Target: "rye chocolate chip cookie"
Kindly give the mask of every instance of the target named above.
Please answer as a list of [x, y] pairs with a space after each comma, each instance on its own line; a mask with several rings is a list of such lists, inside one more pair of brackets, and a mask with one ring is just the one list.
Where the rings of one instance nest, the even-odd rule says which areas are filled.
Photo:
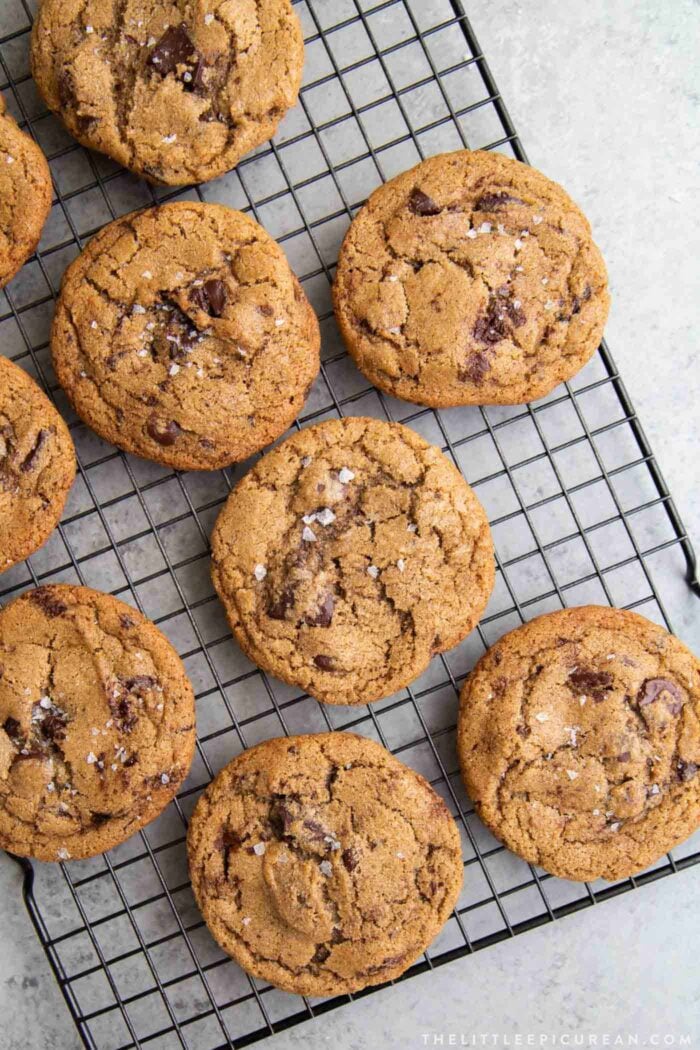
[[262, 458], [234, 489], [217, 521], [212, 538], [212, 575], [236, 639], [250, 659], [282, 680], [299, 686], [321, 701], [336, 704], [365, 704], [402, 688], [426, 669], [432, 655], [453, 647], [475, 626], [487, 603], [494, 583], [493, 547], [487, 519], [477, 497], [446, 457], [407, 427], [366, 418], [344, 418], [305, 429]]
[[0, 95], [0, 287], [4, 286], [19, 270], [36, 248], [52, 204], [52, 184], [48, 164], [41, 150], [31, 138], [21, 130], [7, 113], [4, 99]]
[[223, 949], [251, 974], [292, 993], [325, 996], [351, 992], [399, 977], [431, 942], [449, 916], [461, 888], [463, 872], [459, 832], [445, 804], [426, 781], [373, 741], [341, 732], [269, 740], [243, 753], [220, 772], [196, 805], [187, 836], [193, 892], [211, 932]]
[[195, 741], [193, 693], [180, 659], [159, 630], [135, 610], [112, 597], [80, 586], [50, 585], [27, 592], [0, 611], [0, 846], [14, 853], [43, 860], [64, 860], [91, 856], [114, 847], [157, 816], [174, 795], [189, 771]]
[[210, 180], [235, 166], [244, 155], [271, 137], [286, 111], [296, 103], [302, 75], [304, 48], [300, 24], [289, 0], [224, 1], [218, 0], [88, 0], [79, 4], [61, 0], [43, 0], [34, 26], [31, 49], [32, 71], [38, 88], [50, 109], [61, 117], [71, 134], [87, 147], [100, 151], [153, 182], [178, 185]]
[[297, 416], [319, 368], [319, 324], [280, 247], [254, 220], [220, 205], [178, 202], [129, 215], [106, 226], [66, 271], [52, 329], [52, 353], [56, 373], [78, 414], [105, 439], [127, 451], [181, 469], [215, 469], [243, 459], [278, 437]]
[[691, 834], [700, 826], [700, 663], [681, 642], [656, 625], [631, 612], [591, 606], [547, 614], [506, 635], [486, 653], [463, 686], [457, 745], [465, 784], [484, 823], [514, 852], [560, 877], [577, 880], [619, 879], [638, 873]]
[[334, 292], [336, 316], [351, 355], [372, 383], [398, 398], [433, 406], [522, 403], [544, 396], [559, 383], [572, 377], [589, 359], [600, 342], [609, 307], [605, 267], [585, 217], [563, 189], [532, 168], [495, 153], [462, 151], [433, 157], [376, 190], [350, 226], [340, 254]]
[[74, 480], [76, 464], [73, 444], [67, 426], [53, 405], [24, 370], [0, 355], [0, 572], [27, 557], [44, 543], [60, 519], [68, 492]]

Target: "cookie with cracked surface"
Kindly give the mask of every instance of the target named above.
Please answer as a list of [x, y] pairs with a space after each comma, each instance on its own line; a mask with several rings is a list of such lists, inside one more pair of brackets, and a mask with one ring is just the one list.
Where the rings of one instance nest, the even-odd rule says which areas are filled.
[[8, 283], [36, 249], [52, 203], [52, 187], [50, 170], [47, 161], [38, 145], [18, 127], [13, 118], [7, 114], [5, 100], [0, 95], [0, 288]]
[[495, 153], [463, 151], [432, 157], [377, 189], [349, 227], [340, 254], [334, 292], [336, 319], [355, 363], [376, 386], [399, 398], [435, 407], [474, 404], [517, 404], [540, 398], [579, 370], [597, 349], [609, 309], [605, 264], [592, 239], [588, 221], [562, 188], [532, 168]]
[[424, 779], [375, 742], [352, 734], [338, 732], [269, 740], [241, 754], [221, 771], [199, 800], [188, 829], [188, 853], [194, 895], [211, 932], [222, 948], [250, 973], [294, 994], [326, 996], [350, 992], [397, 978], [431, 942], [449, 916], [461, 888], [463, 871], [459, 831], [445, 804]]
[[433, 654], [452, 648], [473, 629], [487, 604], [494, 582], [493, 545], [486, 516], [474, 493], [444, 454], [404, 425], [365, 418], [344, 418], [306, 428], [263, 457], [233, 490], [217, 521], [212, 538], [212, 576], [234, 634], [244, 652], [261, 667], [329, 704], [359, 704], [385, 697], [408, 684], [426, 669]]
[[25, 371], [0, 355], [0, 572], [26, 558], [45, 543], [60, 519], [68, 493], [74, 480], [76, 465], [73, 443], [65, 422], [50, 401]]
[[51, 861], [90, 857], [114, 847], [155, 818], [172, 798], [189, 771], [195, 742], [194, 695], [179, 657], [163, 634], [145, 617], [117, 599], [87, 588], [67, 585], [50, 585], [26, 592], [0, 611], [0, 846], [16, 854]]
[[233, 168], [244, 155], [272, 137], [285, 112], [297, 102], [305, 52], [300, 24], [289, 0], [108, 0], [43, 0], [32, 34], [31, 59], [35, 82], [50, 109], [59, 115], [72, 135], [85, 146], [99, 151], [152, 182], [177, 185], [208, 181]]
[[242, 460], [279, 436], [293, 422], [319, 369], [319, 322], [279, 246], [254, 220], [221, 205], [179, 202], [128, 215], [106, 226], [66, 271], [54, 319], [51, 348], [56, 373], [78, 414], [102, 437], [125, 450], [179, 469], [210, 470]]
[[504, 636], [487, 652], [466, 681], [462, 692], [458, 732], [458, 750], [465, 784], [484, 823], [514, 852], [560, 877], [576, 880], [621, 879], [644, 869], [700, 826], [700, 661], [674, 636], [635, 613], [590, 605], [547, 614]]

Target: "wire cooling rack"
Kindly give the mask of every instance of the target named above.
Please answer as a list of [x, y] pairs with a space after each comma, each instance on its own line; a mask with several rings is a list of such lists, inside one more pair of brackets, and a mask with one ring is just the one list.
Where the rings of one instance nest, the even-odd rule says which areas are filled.
[[[458, 687], [479, 654], [505, 631], [543, 611], [590, 601], [634, 608], [671, 627], [653, 579], [686, 578], [697, 588], [694, 553], [606, 346], [576, 378], [536, 405], [431, 412], [384, 396], [368, 385], [344, 353], [332, 317], [329, 291], [340, 241], [351, 216], [375, 186], [429, 154], [466, 146], [495, 149], [524, 161], [522, 147], [459, 0], [306, 0], [297, 4], [306, 35], [305, 87], [274, 140], [218, 181], [182, 193], [152, 189], [106, 160], [77, 146], [46, 111], [28, 74], [28, 43], [32, 9], [26, 0], [5, 0], [0, 6], [0, 60], [9, 108], [36, 138], [51, 161], [56, 199], [38, 253], [0, 297], [0, 350], [38, 377], [70, 421], [81, 467], [62, 524], [45, 547], [25, 564], [0, 575], [0, 601], [48, 579], [86, 583], [134, 603], [159, 625], [182, 654], [197, 694], [199, 743], [192, 773], [176, 801], [148, 828], [105, 856], [61, 866], [24, 864], [27, 907], [84, 1044], [96, 1050], [139, 1047], [197, 1050], [242, 1046], [346, 1002], [350, 997], [311, 1001], [280, 992], [245, 975], [212, 941], [193, 902], [186, 867], [185, 826], [196, 799], [216, 771], [244, 747], [281, 733], [349, 728], [377, 739], [426, 776], [446, 800], [462, 829], [465, 866], [464, 888], [453, 916], [425, 956], [408, 971], [415, 974], [700, 861], [699, 835], [636, 879], [590, 886], [555, 879], [512, 856], [479, 823], [461, 787], [454, 745]], [[118, 453], [72, 417], [50, 367], [48, 336], [55, 294], [65, 267], [100, 225], [134, 208], [172, 197], [196, 197], [248, 210], [282, 243], [321, 319], [324, 347], [322, 371], [298, 425], [342, 414], [367, 414], [406, 422], [453, 457], [486, 506], [496, 541], [498, 570], [494, 595], [479, 628], [459, 648], [436, 659], [413, 687], [368, 708], [327, 708], [257, 671], [233, 643], [209, 578], [208, 535], [221, 504], [246, 466], [212, 474], [182, 474]]]

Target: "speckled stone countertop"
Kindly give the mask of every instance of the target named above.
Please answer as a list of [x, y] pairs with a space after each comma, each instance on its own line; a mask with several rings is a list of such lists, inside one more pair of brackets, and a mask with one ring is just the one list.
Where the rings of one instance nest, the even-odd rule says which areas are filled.
[[[532, 162], [563, 183], [589, 216], [610, 270], [613, 304], [607, 338], [691, 536], [700, 541], [700, 479], [697, 414], [700, 397], [697, 324], [700, 223], [697, 201], [698, 104], [696, 66], [700, 32], [700, 17], [696, 0], [590, 0], [586, 2], [468, 0], [466, 7]], [[449, 1045], [450, 1032], [476, 1046], [514, 1044], [516, 1033], [536, 1047], [569, 1033], [615, 1037], [637, 1036], [640, 1047], [656, 1036], [689, 1037], [695, 1046], [699, 1037], [700, 970], [683, 947], [695, 943], [700, 911], [700, 868], [695, 868], [405, 982], [278, 1036], [265, 1045], [342, 1048]], [[21, 903], [19, 872], [5, 856], [0, 857], [0, 989], [2, 1050], [72, 1050], [80, 1045]], [[682, 582], [679, 565], [659, 581], [678, 634], [700, 651], [700, 614]]]

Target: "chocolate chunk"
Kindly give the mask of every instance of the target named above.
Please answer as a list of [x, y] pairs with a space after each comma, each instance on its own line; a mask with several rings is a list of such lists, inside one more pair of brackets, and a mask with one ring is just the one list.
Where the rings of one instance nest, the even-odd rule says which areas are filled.
[[522, 204], [522, 200], [509, 194], [505, 190], [500, 192], [483, 194], [475, 203], [474, 208], [475, 211], [495, 211], [510, 202]]
[[617, 761], [622, 763], [627, 762], [630, 760], [631, 755], [629, 751], [621, 752], [617, 757]]
[[599, 672], [583, 669], [577, 669], [569, 675], [568, 683], [570, 688], [578, 694], [583, 694], [591, 697], [594, 701], [599, 702], [605, 699], [605, 693], [613, 688], [613, 679], [611, 674], [607, 672]]
[[590, 286], [587, 285], [581, 297], [574, 295], [572, 302], [571, 316], [575, 315], [579, 313], [583, 302], [588, 301], [591, 297], [592, 292]]
[[305, 819], [303, 822], [303, 827], [310, 832], [310, 836], [313, 840], [318, 841], [323, 840], [328, 834], [327, 829], [317, 821], [312, 819]]
[[169, 27], [154, 46], [147, 61], [162, 77], [177, 71], [178, 66], [190, 66], [195, 67], [201, 59], [189, 35], [185, 23]]
[[61, 741], [65, 736], [67, 721], [66, 715], [62, 712], [55, 708], [51, 708], [47, 713], [42, 720], [37, 723], [38, 733], [48, 741], [52, 742]]
[[442, 209], [433, 199], [417, 187], [414, 187], [409, 196], [408, 203], [408, 207], [412, 213], [421, 216], [434, 216], [440, 214]]
[[120, 623], [123, 628], [128, 630], [135, 626], [135, 622], [132, 618], [125, 614], [121, 614], [120, 617]]
[[464, 368], [460, 370], [459, 376], [463, 381], [467, 379], [478, 386], [490, 370], [491, 366], [486, 352], [482, 351], [477, 351], [470, 355]]
[[260, 304], [257, 308], [260, 313], [264, 316], [271, 316], [275, 313], [273, 307], [267, 304]]
[[686, 762], [681, 759], [678, 763], [679, 774], [681, 781], [686, 782], [692, 779], [698, 771], [698, 765], [692, 762]]
[[275, 837], [281, 840], [287, 835], [294, 819], [293, 815], [283, 801], [277, 801], [271, 806], [268, 817], [268, 821]]
[[98, 812], [94, 811], [90, 814], [93, 825], [98, 827], [102, 825], [111, 819], [112, 814], [107, 812]]
[[172, 446], [178, 439], [182, 432], [178, 423], [173, 420], [165, 421], [155, 416], [151, 416], [146, 427], [148, 435], [159, 444], [163, 446]]
[[334, 596], [328, 592], [323, 599], [315, 616], [306, 618], [304, 622], [310, 626], [314, 626], [327, 627], [331, 625], [334, 609]]
[[294, 605], [294, 591], [292, 587], [288, 587], [283, 590], [278, 599], [270, 602], [267, 607], [267, 615], [272, 619], [285, 620], [287, 611]]
[[227, 295], [226, 287], [220, 279], [210, 279], [192, 291], [190, 297], [193, 303], [211, 316], [220, 317], [226, 305]]
[[233, 848], [238, 849], [242, 845], [243, 839], [236, 832], [223, 828], [217, 840], [216, 844], [219, 849], [226, 850]]
[[49, 437], [50, 431], [47, 429], [40, 429], [33, 447], [25, 458], [20, 467], [21, 473], [27, 473], [33, 469], [39, 454]]
[[478, 342], [494, 345], [508, 337], [509, 333], [509, 328], [506, 322], [505, 308], [499, 313], [489, 307], [487, 315], [477, 318], [473, 330], [473, 337]]
[[131, 703], [128, 697], [121, 697], [117, 698], [109, 696], [108, 701], [109, 707], [113, 717], [122, 732], [129, 733], [138, 720]]
[[341, 857], [343, 864], [346, 869], [350, 873], [356, 869], [360, 861], [360, 856], [358, 852], [355, 848], [351, 847], [343, 850]]
[[157, 679], [149, 675], [139, 675], [131, 677], [119, 679], [126, 690], [130, 692], [140, 692], [152, 689], [157, 683]]
[[321, 944], [317, 948], [315, 953], [311, 961], [319, 964], [324, 962], [331, 954], [329, 949], [325, 945]]
[[192, 78], [188, 86], [190, 90], [201, 94], [205, 88], [204, 75], [207, 65], [201, 55], [198, 59], [194, 68], [191, 72]]
[[640, 708], [648, 705], [656, 701], [661, 694], [666, 693], [670, 699], [665, 704], [672, 715], [680, 714], [683, 704], [683, 694], [676, 683], [667, 679], [658, 678], [645, 680], [637, 693], [637, 701]]
[[334, 670], [334, 662], [331, 657], [323, 654], [319, 654], [313, 657], [315, 666], [322, 670], [329, 671], [329, 672]]
[[519, 327], [526, 323], [526, 317], [520, 305], [516, 306], [514, 301], [509, 298], [505, 305], [507, 316], [515, 327]]
[[527, 739], [531, 734], [530, 728], [522, 724], [521, 724], [516, 727], [516, 731], [523, 739]]
[[42, 609], [48, 617], [55, 618], [64, 614], [67, 610], [67, 605], [63, 602], [55, 597], [52, 589], [50, 585], [46, 585], [29, 592], [29, 598]]
[[19, 747], [23, 746], [23, 737], [21, 734], [21, 726], [19, 721], [12, 716], [8, 716], [3, 724], [3, 728], [5, 732], [15, 746]]

